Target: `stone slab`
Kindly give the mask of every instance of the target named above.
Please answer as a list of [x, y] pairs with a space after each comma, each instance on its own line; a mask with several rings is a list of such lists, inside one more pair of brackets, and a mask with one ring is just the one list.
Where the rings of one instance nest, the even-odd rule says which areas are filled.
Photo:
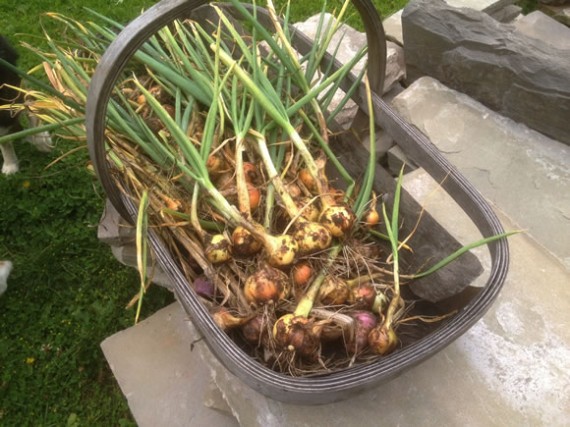
[[541, 5], [541, 10], [552, 17], [559, 22], [565, 25], [570, 27], [570, 6], [568, 5], [559, 6]]
[[403, 47], [403, 39], [401, 19], [403, 8], [395, 13], [383, 20], [383, 25], [386, 36], [387, 39]]
[[527, 230], [546, 248], [558, 257], [570, 270], [570, 246], [567, 238], [561, 237], [570, 235], [570, 147], [548, 138], [523, 125], [503, 117], [463, 94], [447, 88], [435, 79], [423, 76], [393, 100], [393, 104], [403, 117], [420, 129], [464, 174], [488, 199], [499, 206], [522, 228]]
[[517, 19], [521, 16], [522, 8], [516, 5], [509, 5], [490, 14], [494, 19], [502, 23], [511, 23]]
[[175, 303], [159, 311], [145, 321], [105, 339], [101, 344], [105, 356], [127, 400], [131, 411], [139, 427], [183, 427], [196, 426], [234, 427], [238, 425], [226, 406], [216, 387], [213, 391], [209, 367], [202, 362], [197, 352], [191, 350], [196, 337], [186, 328], [187, 317], [178, 304]]
[[[337, 58], [341, 63], [346, 63], [353, 59], [360, 49], [366, 45], [366, 34], [358, 31], [347, 25], [342, 24], [337, 32], [333, 37], [330, 43], [328, 50], [329, 54], [334, 54], [338, 47], [342, 42], [342, 49], [338, 49]], [[405, 78], [405, 65], [403, 55], [403, 49], [395, 43], [387, 42], [386, 72], [384, 86], [384, 93], [388, 92], [395, 84]], [[320, 14], [310, 17], [305, 21], [294, 25], [294, 27], [301, 31], [308, 37], [313, 40], [317, 40], [317, 31], [320, 18]], [[365, 56], [354, 68], [354, 72], [357, 73], [365, 66], [366, 60]], [[331, 14], [325, 14], [324, 26], [328, 25], [329, 19], [334, 19]]]
[[530, 37], [540, 40], [546, 41], [552, 45], [560, 49], [564, 49], [570, 51], [570, 28], [566, 26], [540, 11], [535, 11], [517, 20], [514, 24], [516, 29], [520, 32]]
[[461, 8], [467, 8], [475, 10], [487, 12], [489, 13], [494, 12], [514, 3], [514, 0], [445, 0], [447, 4], [454, 7]]

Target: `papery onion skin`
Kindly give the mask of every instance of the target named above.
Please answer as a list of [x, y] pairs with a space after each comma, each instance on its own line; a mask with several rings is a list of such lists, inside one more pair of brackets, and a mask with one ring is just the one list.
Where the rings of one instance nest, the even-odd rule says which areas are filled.
[[354, 325], [354, 332], [352, 337], [347, 343], [346, 347], [349, 354], [358, 354], [368, 347], [368, 338], [370, 333], [377, 325], [377, 317], [372, 313], [368, 311], [359, 311], [348, 314], [355, 320]]
[[362, 310], [372, 310], [376, 297], [376, 291], [374, 287], [371, 283], [362, 283], [351, 288], [351, 301], [355, 309]]
[[356, 220], [355, 214], [352, 211], [346, 204], [339, 204], [325, 207], [321, 213], [318, 221], [327, 228], [334, 237], [344, 237], [351, 231]]
[[285, 273], [278, 269], [270, 266], [265, 266], [246, 279], [244, 286], [244, 295], [247, 301], [255, 306], [270, 303], [275, 303], [287, 297], [290, 291], [290, 286], [288, 277]]
[[295, 239], [289, 235], [283, 235], [279, 236], [268, 236], [265, 242], [265, 248], [267, 252], [267, 262], [274, 267], [286, 267], [291, 265], [295, 260], [298, 250], [298, 245]]
[[317, 360], [321, 344], [320, 338], [321, 328], [315, 326], [314, 321], [305, 317], [292, 314], [286, 314], [277, 320], [273, 327], [273, 334], [276, 344], [283, 349], [294, 352], [301, 357], [308, 360]]
[[253, 255], [257, 253], [262, 249], [262, 245], [253, 235], [253, 234], [243, 227], [239, 226], [234, 229], [232, 236], [232, 253], [237, 257], [247, 257]]
[[217, 234], [209, 237], [209, 241], [204, 251], [205, 255], [209, 262], [213, 264], [218, 264], [226, 262], [231, 258], [231, 244], [226, 237], [222, 234]]
[[222, 330], [227, 330], [243, 325], [248, 319], [235, 316], [225, 307], [220, 307], [211, 314], [215, 322]]
[[193, 288], [197, 294], [205, 298], [209, 298], [210, 299], [214, 297], [215, 291], [215, 287], [213, 283], [207, 277], [203, 276], [198, 276], [192, 283]]
[[293, 231], [293, 235], [298, 245], [299, 252], [302, 254], [308, 254], [325, 250], [329, 248], [332, 241], [332, 234], [321, 224], [299, 219], [295, 224]]
[[392, 328], [385, 325], [379, 325], [371, 330], [368, 336], [368, 342], [369, 346], [374, 353], [381, 355], [386, 355], [390, 353], [395, 350], [399, 341], [395, 332]]
[[335, 276], [327, 276], [324, 280], [319, 290], [318, 297], [319, 301], [325, 306], [334, 305], [340, 305], [346, 303], [350, 296], [350, 289], [345, 281]]

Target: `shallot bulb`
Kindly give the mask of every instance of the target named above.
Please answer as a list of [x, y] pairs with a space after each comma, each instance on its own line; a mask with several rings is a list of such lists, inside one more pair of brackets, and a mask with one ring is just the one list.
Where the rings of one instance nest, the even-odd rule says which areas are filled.
[[255, 305], [261, 305], [269, 303], [274, 303], [287, 297], [290, 291], [290, 286], [288, 276], [280, 270], [267, 265], [262, 268], [247, 278], [244, 287], [244, 296], [249, 303]]
[[350, 354], [356, 354], [365, 349], [368, 345], [368, 337], [370, 333], [377, 325], [377, 319], [375, 315], [368, 311], [358, 311], [350, 314], [350, 315], [354, 320], [354, 330], [353, 335], [347, 344], [346, 348]]
[[215, 291], [215, 287], [213, 283], [209, 279], [204, 276], [198, 276], [193, 282], [193, 288], [197, 294], [205, 298], [213, 298]]
[[353, 303], [355, 308], [361, 310], [372, 310], [372, 308], [376, 299], [376, 291], [374, 287], [371, 283], [362, 283], [364, 284], [357, 285], [351, 288], [351, 299]]
[[396, 347], [398, 343], [398, 339], [393, 327], [382, 324], [371, 330], [368, 336], [368, 342], [369, 346], [374, 353], [381, 355], [386, 355], [392, 352]]

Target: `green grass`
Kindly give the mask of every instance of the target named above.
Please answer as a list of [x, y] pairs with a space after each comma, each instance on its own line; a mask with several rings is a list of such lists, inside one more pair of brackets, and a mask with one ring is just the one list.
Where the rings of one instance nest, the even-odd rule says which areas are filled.
[[[78, 145], [58, 140], [55, 150], [49, 154], [38, 153], [26, 143], [15, 145], [21, 162], [21, 173], [8, 177], [0, 176], [0, 259], [12, 259], [14, 266], [7, 293], [0, 299], [0, 426], [51, 426], [74, 425], [97, 426], [135, 425], [126, 402], [98, 346], [101, 340], [133, 324], [134, 310], [126, 311], [123, 307], [137, 291], [139, 286], [136, 271], [119, 265], [108, 248], [96, 239], [96, 228], [103, 209], [104, 197], [87, 167], [89, 161], [86, 149], [80, 149], [46, 170], [48, 164]], [[49, 11], [56, 11], [80, 20], [91, 19], [83, 7], [88, 7], [119, 21], [126, 22], [138, 14], [140, 10], [155, 3], [151, 0], [124, 0], [121, 4], [114, 0], [3, 0], [0, 10], [2, 33], [9, 36], [14, 43], [25, 41], [45, 48], [42, 27], [58, 35], [58, 26], [40, 14]], [[143, 306], [142, 319], [174, 300], [172, 294], [158, 287], [151, 287]], [[321, 1], [294, 2], [293, 16], [295, 20], [303, 19], [320, 10]], [[379, 1], [384, 16], [402, 7], [405, 1]], [[39, 61], [29, 52], [19, 48], [22, 68], [30, 68]]]

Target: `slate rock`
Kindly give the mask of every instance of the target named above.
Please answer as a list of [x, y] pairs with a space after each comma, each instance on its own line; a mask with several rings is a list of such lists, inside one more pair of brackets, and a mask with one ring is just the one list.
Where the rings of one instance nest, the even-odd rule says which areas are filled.
[[570, 50], [570, 29], [556, 20], [540, 11], [535, 11], [515, 21], [514, 25], [518, 31], [530, 37], [541, 40], [547, 40], [552, 45], [561, 49]]
[[488, 13], [492, 13], [502, 9], [507, 6], [512, 4], [516, 1], [512, 0], [446, 0], [446, 3], [451, 6], [459, 8], [467, 8], [475, 10], [482, 11]]
[[566, 26], [570, 27], [570, 4], [563, 5], [559, 6], [542, 4], [540, 8], [543, 12], [547, 14], [557, 21], [565, 25]]
[[[350, 61], [367, 42], [365, 33], [359, 31], [343, 23], [332, 39], [328, 51], [332, 54], [336, 53], [336, 57], [342, 64]], [[395, 43], [391, 42], [387, 42], [386, 63], [386, 72], [383, 93], [387, 93], [396, 83], [405, 78], [405, 65], [403, 55], [403, 49]], [[305, 35], [319, 44], [320, 36], [316, 34], [319, 26], [320, 14], [310, 17], [310, 18], [303, 22], [295, 24], [294, 27], [305, 34]], [[365, 66], [366, 60], [366, 56], [355, 66], [353, 72], [357, 73]], [[326, 28], [333, 16], [329, 13], [325, 14], [322, 26]], [[342, 48], [336, 50], [340, 44]]]
[[539, 0], [539, 3], [547, 5], [551, 5], [556, 6], [561, 5], [570, 4], [570, 0]]
[[501, 9], [490, 14], [494, 19], [502, 23], [510, 23], [521, 15], [522, 9], [520, 6], [514, 5], [509, 5]]
[[570, 84], [570, 50], [557, 48], [548, 44], [544, 41], [529, 37], [516, 31], [513, 26], [501, 24], [485, 13], [465, 8], [454, 8], [442, 0], [414, 0], [407, 5], [402, 15], [405, 56], [408, 76], [412, 81], [424, 74], [433, 77], [452, 88], [467, 94], [499, 113], [522, 123], [548, 136], [570, 145]]

